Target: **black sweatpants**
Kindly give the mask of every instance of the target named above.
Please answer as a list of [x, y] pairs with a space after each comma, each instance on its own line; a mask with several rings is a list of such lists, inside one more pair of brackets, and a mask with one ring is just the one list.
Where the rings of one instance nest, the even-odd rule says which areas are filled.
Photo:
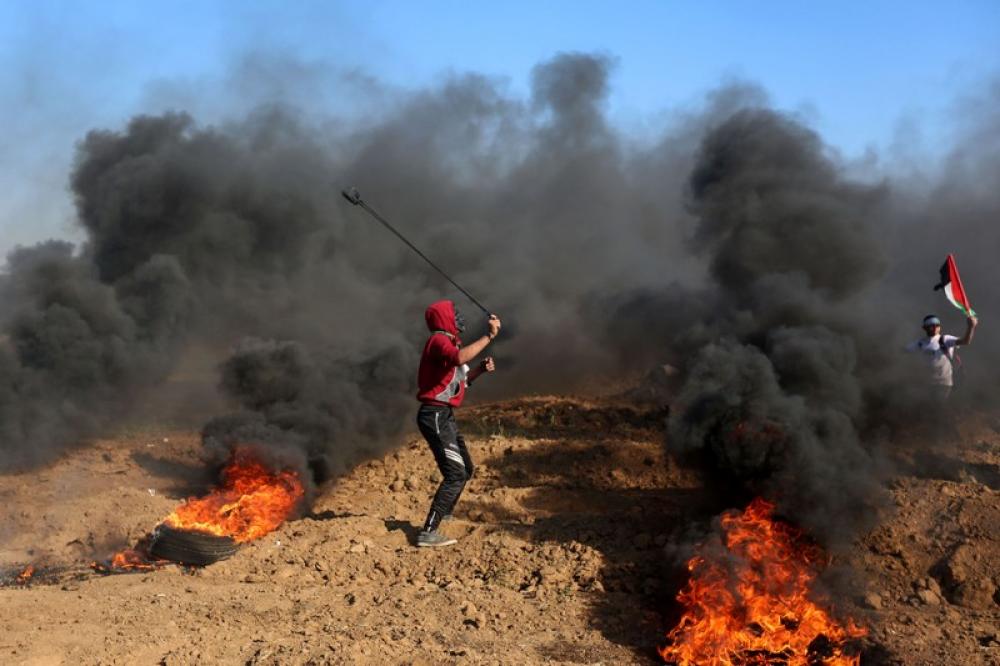
[[451, 407], [423, 404], [417, 414], [417, 423], [421, 433], [428, 443], [443, 478], [441, 483], [433, 498], [430, 510], [424, 525], [424, 530], [431, 531], [437, 528], [442, 518], [451, 513], [459, 498], [468, 479], [472, 477], [474, 467], [463, 437], [459, 432]]

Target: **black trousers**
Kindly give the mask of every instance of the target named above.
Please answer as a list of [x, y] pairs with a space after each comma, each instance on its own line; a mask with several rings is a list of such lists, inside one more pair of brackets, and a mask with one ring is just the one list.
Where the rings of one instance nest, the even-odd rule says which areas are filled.
[[417, 424], [422, 435], [428, 443], [443, 478], [435, 494], [423, 530], [431, 531], [437, 528], [443, 516], [450, 515], [460, 496], [467, 481], [472, 477], [474, 466], [464, 440], [457, 427], [452, 408], [448, 407], [423, 404], [417, 414]]

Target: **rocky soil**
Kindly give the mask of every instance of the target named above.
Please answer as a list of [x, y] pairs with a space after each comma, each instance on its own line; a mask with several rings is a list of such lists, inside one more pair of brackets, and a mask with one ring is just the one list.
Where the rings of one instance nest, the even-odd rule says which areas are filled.
[[[452, 548], [426, 551], [411, 545], [438, 478], [432, 459], [415, 434], [384, 458], [368, 461], [322, 490], [310, 514], [243, 548], [231, 559], [199, 570], [168, 566], [152, 572], [105, 576], [90, 571], [88, 563], [140, 538], [185, 497], [210, 487], [196, 434], [146, 427], [93, 443], [45, 469], [0, 479], [0, 664], [655, 664], [656, 648], [677, 612], [671, 600], [682, 580], [674, 557], [676, 537], [721, 509], [696, 476], [665, 459], [662, 449], [664, 410], [601, 400], [541, 397], [468, 408], [461, 420], [478, 468], [447, 531], [461, 540]], [[860, 590], [842, 599], [842, 610], [866, 622], [872, 631], [865, 664], [1000, 664], [1000, 433], [985, 417], [966, 420], [955, 447], [931, 460], [902, 456], [903, 468], [890, 487], [893, 501], [875, 530], [861, 538], [841, 562]], [[28, 562], [39, 567], [30, 584], [12, 581]]]

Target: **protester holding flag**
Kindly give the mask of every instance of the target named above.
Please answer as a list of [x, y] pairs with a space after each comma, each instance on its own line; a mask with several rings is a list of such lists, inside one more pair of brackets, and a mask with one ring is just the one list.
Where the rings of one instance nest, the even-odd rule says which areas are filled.
[[906, 347], [907, 351], [920, 352], [927, 360], [930, 370], [929, 381], [936, 399], [946, 399], [951, 393], [954, 383], [954, 369], [957, 363], [956, 346], [971, 344], [978, 321], [974, 316], [968, 317], [965, 335], [961, 338], [951, 335], [942, 334], [940, 318], [932, 314], [924, 318], [923, 323], [925, 337], [914, 341]]
[[950, 396], [954, 383], [954, 368], [960, 364], [955, 347], [971, 344], [978, 321], [961, 281], [953, 255], [949, 254], [940, 270], [940, 282], [933, 289], [943, 290], [949, 301], [967, 316], [967, 328], [963, 337], [942, 334], [941, 321], [937, 315], [932, 314], [925, 317], [922, 324], [926, 337], [914, 341], [905, 348], [909, 351], [921, 353], [928, 362], [930, 369], [930, 383], [936, 399], [942, 400]]

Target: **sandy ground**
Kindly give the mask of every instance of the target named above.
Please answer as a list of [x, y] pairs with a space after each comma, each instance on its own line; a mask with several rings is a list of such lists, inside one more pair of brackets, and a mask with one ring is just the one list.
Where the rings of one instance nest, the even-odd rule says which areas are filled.
[[[209, 488], [196, 433], [144, 428], [99, 441], [42, 470], [0, 478], [0, 599], [0, 664], [657, 664], [655, 648], [669, 627], [678, 571], [668, 556], [673, 535], [718, 510], [692, 473], [679, 470], [663, 457], [661, 441], [664, 412], [570, 398], [534, 398], [468, 409], [463, 421], [478, 469], [447, 531], [461, 539], [456, 547], [420, 551], [411, 544], [438, 478], [431, 457], [414, 435], [386, 457], [366, 463], [320, 493], [312, 513], [243, 548], [232, 559], [195, 571], [173, 566], [146, 573], [104, 576], [89, 571], [87, 563], [141, 537], [185, 497]], [[969, 419], [954, 450], [934, 461], [921, 460], [892, 483], [893, 506], [876, 529], [859, 540], [843, 562], [862, 591], [841, 602], [844, 610], [867, 622], [872, 635], [863, 664], [1000, 664], [1000, 492], [1000, 434], [987, 419]], [[42, 572], [28, 586], [11, 583], [12, 576], [30, 561]]]

